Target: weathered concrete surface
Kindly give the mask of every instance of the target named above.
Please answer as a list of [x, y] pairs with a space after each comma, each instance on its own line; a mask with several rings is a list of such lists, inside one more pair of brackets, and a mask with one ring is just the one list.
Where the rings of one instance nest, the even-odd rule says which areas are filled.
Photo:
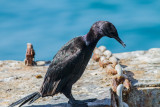
[[[0, 106], [6, 106], [27, 95], [39, 90], [40, 87], [43, 81], [43, 78], [47, 70], [48, 66], [44, 66], [44, 61], [38, 62], [38, 66], [29, 67], [24, 65], [24, 63], [20, 61], [1, 61], [0, 64], [1, 68], [0, 69], [0, 95], [1, 93], [0, 100]], [[98, 98], [96, 99], [102, 100], [106, 98], [110, 100], [110, 96], [109, 87], [106, 86], [106, 82], [103, 81], [103, 77], [104, 77], [101, 71], [103, 69], [91, 61], [89, 65], [81, 79], [73, 86], [73, 90], [72, 90], [74, 97], [78, 100], [82, 100], [93, 99]], [[56, 104], [63, 103], [67, 103], [68, 99], [63, 95], [62, 94], [58, 94], [53, 97], [47, 97], [38, 99], [33, 105], [45, 105], [49, 104], [53, 106]], [[109, 105], [110, 105], [110, 101], [106, 101], [102, 104]], [[36, 79], [37, 75], [42, 75], [42, 78], [37, 78]]]
[[91, 99], [89, 100], [84, 100], [82, 101], [86, 103], [87, 104], [79, 105], [71, 105], [67, 103], [53, 104], [48, 104], [42, 105], [43, 104], [39, 105], [26, 106], [29, 107], [110, 107], [110, 105], [111, 99], [95, 100], [97, 99]]
[[[160, 66], [160, 49], [151, 49], [148, 51], [138, 51], [126, 53], [113, 54], [120, 59], [120, 64], [122, 64], [126, 73], [134, 86], [130, 94], [125, 96], [125, 102], [129, 104], [132, 107], [158, 107], [160, 103]], [[1, 93], [0, 100], [0, 106], [4, 107], [21, 98], [29, 94], [38, 90], [43, 82], [43, 78], [46, 72], [48, 66], [44, 66], [45, 62], [44, 61], [38, 62], [38, 66], [26, 67], [22, 61], [0, 61], [0, 95]], [[110, 81], [112, 77], [111, 75], [107, 75], [103, 68], [99, 67], [98, 63], [92, 60], [90, 61], [85, 72], [81, 78], [73, 87], [73, 94], [77, 100], [83, 100], [92, 99], [96, 98], [103, 101], [103, 99], [110, 99]], [[69, 101], [64, 95], [58, 94], [57, 96], [41, 98], [32, 104], [36, 107], [40, 105], [47, 107], [53, 107], [61, 103], [65, 104]], [[101, 104], [110, 105], [110, 100], [105, 101]], [[41, 74], [42, 78], [35, 78]]]
[[160, 49], [156, 48], [158, 49], [151, 49], [148, 51], [140, 51], [124, 53], [119, 54], [115, 54], [116, 57], [120, 59], [121, 64], [124, 65], [124, 69], [132, 82], [133, 86], [131, 93], [127, 97], [125, 101], [132, 107], [159, 107], [160, 105]]

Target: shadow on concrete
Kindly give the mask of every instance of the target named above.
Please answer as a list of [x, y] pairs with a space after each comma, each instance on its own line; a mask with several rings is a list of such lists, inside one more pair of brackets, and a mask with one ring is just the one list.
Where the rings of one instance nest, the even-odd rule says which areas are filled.
[[87, 104], [79, 105], [72, 105], [67, 103], [53, 104], [40, 105], [36, 105], [28, 106], [26, 107], [110, 107], [111, 103], [111, 99], [105, 98], [106, 99], [99, 100], [95, 99], [91, 99], [83, 100], [81, 100]]
[[[133, 77], [134, 75], [134, 73], [130, 71], [126, 70], [125, 69], [125, 73], [128, 77], [128, 78], [131, 82], [132, 86], [134, 86], [134, 84], [138, 83], [138, 80]], [[129, 66], [123, 65], [121, 63], [122, 68], [125, 68]]]
[[125, 70], [126, 74], [131, 82], [132, 86], [134, 86], [134, 84], [138, 83], [138, 80], [133, 77], [134, 75], [134, 73], [130, 71], [126, 71]]

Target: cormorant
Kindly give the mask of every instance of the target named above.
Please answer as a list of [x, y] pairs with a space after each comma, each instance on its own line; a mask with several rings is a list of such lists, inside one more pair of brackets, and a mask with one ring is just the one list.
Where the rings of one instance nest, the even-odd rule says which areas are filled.
[[119, 37], [116, 29], [114, 25], [111, 23], [107, 21], [99, 21], [95, 23], [94, 23], [91, 28], [89, 32], [85, 35], [74, 38], [64, 45], [57, 53], [54, 57], [49, 67], [45, 76], [44, 81], [39, 91], [33, 93], [11, 104], [10, 107], [20, 104], [20, 106], [24, 105], [25, 103], [29, 102], [30, 105], [32, 103], [40, 97], [53, 96], [58, 93], [62, 93], [69, 99], [69, 103], [72, 104], [76, 104], [83, 103], [79, 101], [74, 99], [71, 92], [72, 86], [82, 75], [88, 63], [88, 62], [92, 55], [92, 53], [97, 43], [102, 37], [106, 36], [110, 38], [114, 38], [115, 39], [122, 44], [123, 47], [127, 46], [123, 43], [123, 42]]

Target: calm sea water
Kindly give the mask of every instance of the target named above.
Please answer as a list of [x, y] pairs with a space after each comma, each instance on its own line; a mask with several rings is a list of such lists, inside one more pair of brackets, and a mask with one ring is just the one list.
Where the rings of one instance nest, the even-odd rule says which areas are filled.
[[33, 44], [36, 54], [36, 60], [51, 60], [52, 58], [60, 48], [62, 46], [68, 41], [74, 37], [86, 34], [89, 30], [92, 24], [97, 21], [102, 20], [106, 20], [112, 22], [116, 27], [118, 29], [119, 35], [122, 39], [128, 46], [124, 49], [119, 43], [112, 39], [106, 38], [102, 38], [99, 42], [97, 46], [104, 45], [110, 50], [114, 53], [125, 52], [129, 51], [142, 50], [147, 50], [151, 48], [160, 48], [160, 0], [118, 0], [68, 0], [13, 0], [0, 0], [0, 60], [24, 60], [25, 57], [26, 45], [28, 42]]

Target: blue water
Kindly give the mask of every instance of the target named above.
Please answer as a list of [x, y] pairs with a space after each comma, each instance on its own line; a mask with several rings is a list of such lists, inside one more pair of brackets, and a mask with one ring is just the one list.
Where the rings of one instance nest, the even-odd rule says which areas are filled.
[[92, 24], [97, 21], [102, 20], [106, 20], [112, 22], [116, 27], [122, 40], [127, 44], [127, 48], [123, 48], [119, 43], [112, 39], [107, 38], [103, 38], [99, 41], [98, 45], [104, 45], [110, 50], [115, 53], [131, 51], [140, 50], [147, 50], [151, 48], [160, 48], [160, 0], [0, 0], [0, 60], [24, 60], [25, 57], [26, 45], [29, 42], [33, 44], [36, 54], [36, 60], [51, 60], [52, 58], [60, 48], [62, 46], [68, 41], [74, 37], [86, 34], [89, 30]]

